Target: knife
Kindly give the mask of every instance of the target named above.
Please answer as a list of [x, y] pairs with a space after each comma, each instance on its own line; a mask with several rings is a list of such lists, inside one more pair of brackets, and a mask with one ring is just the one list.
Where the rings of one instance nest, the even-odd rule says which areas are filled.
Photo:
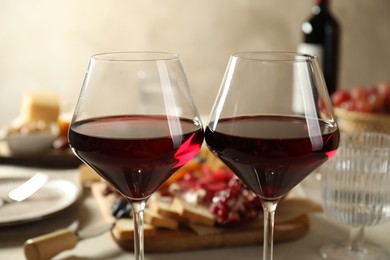
[[75, 248], [78, 242], [83, 239], [94, 237], [98, 236], [110, 230], [115, 226], [115, 222], [113, 223], [105, 223], [91, 226], [87, 228], [81, 230], [75, 231], [69, 228], [62, 229], [46, 234], [33, 238], [27, 240], [24, 244], [24, 253], [27, 260], [41, 260], [50, 259], [61, 252], [67, 250]]
[[40, 172], [38, 172], [35, 174], [29, 179], [17, 187], [12, 190], [8, 193], [8, 197], [1, 198], [0, 201], [0, 206], [7, 203], [14, 202], [20, 202], [26, 199], [32, 195], [48, 182], [49, 178], [49, 176]]

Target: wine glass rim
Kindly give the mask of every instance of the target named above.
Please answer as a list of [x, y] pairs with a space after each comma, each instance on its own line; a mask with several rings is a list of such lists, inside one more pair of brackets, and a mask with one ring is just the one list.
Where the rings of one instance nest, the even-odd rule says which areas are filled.
[[149, 51], [122, 51], [118, 52], [111, 52], [99, 53], [92, 56], [91, 59], [105, 61], [149, 61], [170, 60], [179, 60], [179, 58], [178, 54], [174, 53], [167, 52]]
[[273, 51], [247, 51], [243, 52], [237, 52], [232, 54], [232, 57], [236, 58], [256, 61], [271, 62], [306, 62], [317, 58], [317, 56], [298, 52]]

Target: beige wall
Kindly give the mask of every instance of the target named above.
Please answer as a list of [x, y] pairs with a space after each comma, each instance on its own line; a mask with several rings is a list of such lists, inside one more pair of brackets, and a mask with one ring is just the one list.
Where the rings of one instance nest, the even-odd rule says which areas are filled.
[[[232, 52], [248, 50], [284, 50], [293, 51], [301, 39], [300, 26], [303, 20], [309, 15], [313, 0], [141, 0], [21, 0], [1, 0], [0, 8], [0, 125], [6, 123], [17, 116], [21, 96], [26, 89], [43, 89], [55, 91], [62, 95], [63, 108], [72, 108], [76, 100], [90, 55], [101, 52], [129, 50], [147, 50], [175, 52], [180, 55], [197, 104], [202, 114], [207, 114], [211, 108], [225, 69], [229, 56]], [[390, 0], [333, 0], [332, 7], [343, 29], [340, 77], [340, 88], [350, 88], [358, 84], [370, 85], [385, 80], [390, 81]]]

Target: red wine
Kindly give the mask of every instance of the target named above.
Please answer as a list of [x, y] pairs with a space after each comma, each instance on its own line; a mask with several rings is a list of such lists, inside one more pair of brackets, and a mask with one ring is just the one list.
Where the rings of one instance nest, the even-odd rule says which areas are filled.
[[192, 120], [162, 116], [116, 116], [112, 117], [95, 118], [77, 122], [71, 125], [69, 132], [69, 142], [74, 153], [83, 161], [89, 165], [126, 197], [132, 199], [145, 199], [155, 191], [179, 168], [196, 155], [203, 141], [203, 130], [200, 125], [195, 125]]
[[340, 27], [337, 21], [330, 11], [328, 5], [329, 0], [316, 0], [316, 4], [312, 10], [312, 16], [302, 24], [303, 39], [303, 43], [299, 46], [298, 51], [300, 52], [317, 55], [321, 64], [325, 80], [329, 94], [331, 94], [336, 91], [338, 82], [338, 65], [339, 49]]
[[[215, 131], [207, 127], [205, 133], [205, 139], [211, 151], [221, 159], [239, 178], [261, 198], [270, 200], [282, 197], [310, 173], [335, 154], [339, 141], [339, 134], [338, 130], [325, 122], [320, 121], [319, 129], [320, 133], [316, 136], [309, 136], [308, 128], [315, 129], [308, 125], [303, 117], [267, 116], [243, 116], [234, 118], [220, 119]], [[213, 122], [208, 125], [212, 126]]]

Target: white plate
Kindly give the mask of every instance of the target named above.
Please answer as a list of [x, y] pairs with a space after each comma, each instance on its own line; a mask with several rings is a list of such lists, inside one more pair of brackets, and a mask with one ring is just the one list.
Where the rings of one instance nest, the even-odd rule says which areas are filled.
[[[52, 179], [33, 195], [24, 201], [10, 203], [0, 206], [0, 226], [6, 226], [13, 225], [36, 220], [63, 210], [69, 207], [76, 201], [80, 194], [80, 191], [76, 185], [70, 181], [59, 179]], [[8, 196], [7, 195], [9, 191], [25, 181], [27, 179], [20, 176], [20, 178], [0, 178], [0, 197]]]

